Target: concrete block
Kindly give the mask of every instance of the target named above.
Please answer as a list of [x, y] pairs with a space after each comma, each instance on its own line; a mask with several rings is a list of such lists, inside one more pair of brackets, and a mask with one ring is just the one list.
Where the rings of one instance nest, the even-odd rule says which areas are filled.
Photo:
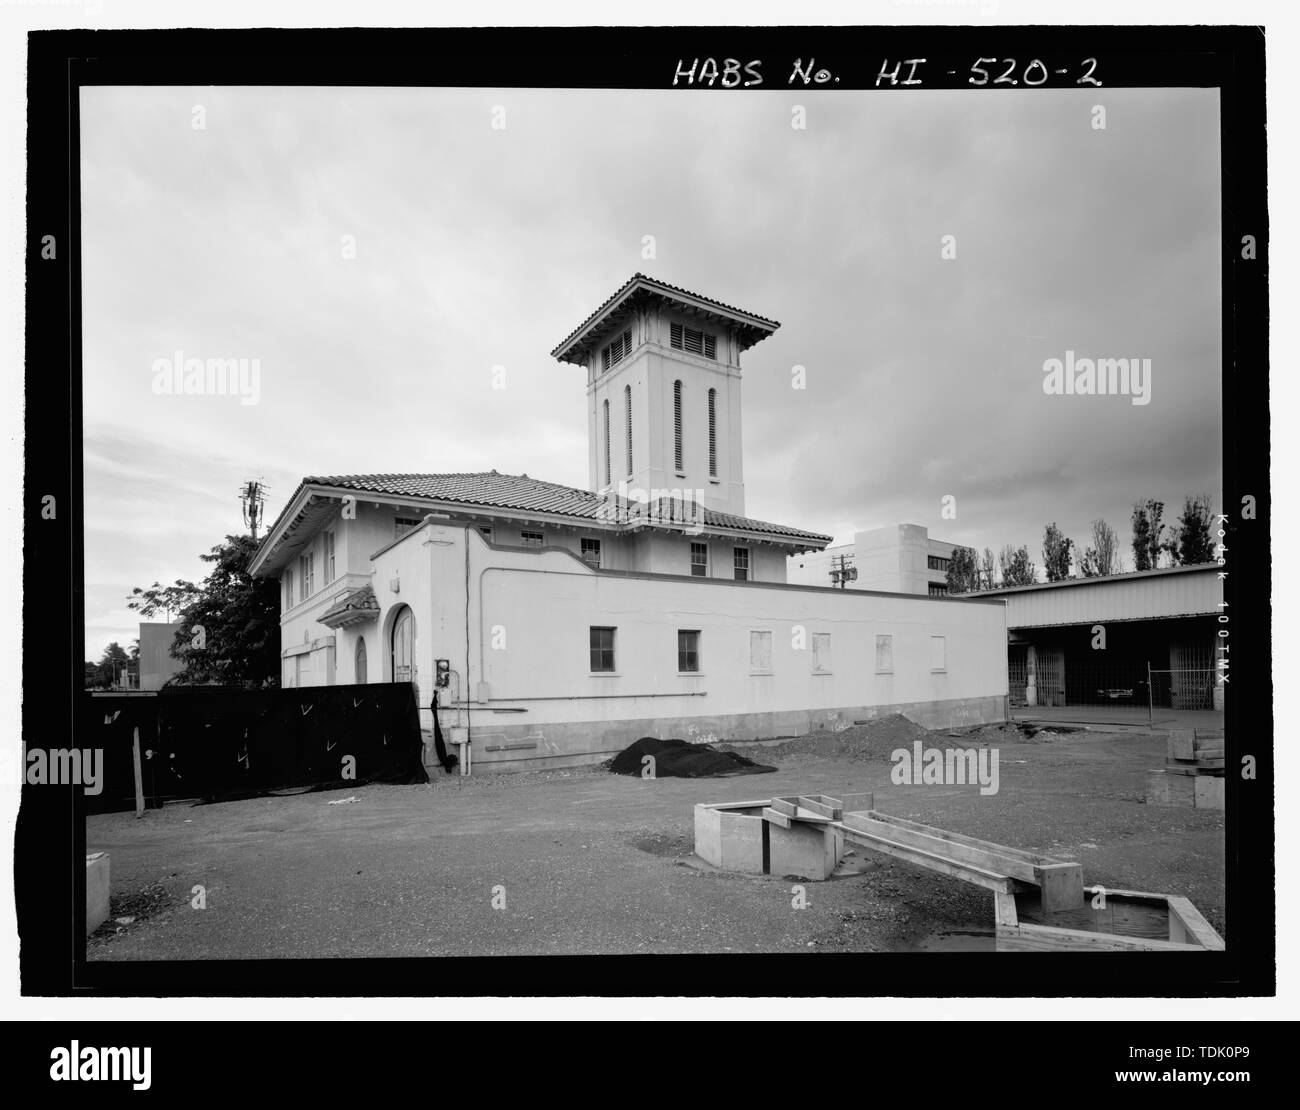
[[110, 858], [108, 852], [94, 852], [86, 854], [86, 935], [90, 934], [109, 917], [110, 871], [109, 866]]
[[722, 867], [721, 830], [721, 811], [706, 804], [697, 804], [694, 808], [695, 838], [695, 853], [708, 863], [716, 867]]
[[1196, 776], [1181, 774], [1169, 774], [1162, 770], [1149, 772], [1146, 796], [1146, 804], [1173, 806], [1193, 806]]
[[793, 875], [819, 882], [829, 878], [839, 863], [835, 852], [835, 839], [833, 830], [820, 827], [797, 824], [789, 830], [769, 824], [770, 873], [775, 876]]
[[1225, 810], [1225, 778], [1217, 776], [1202, 775], [1194, 778], [1194, 806], [1198, 809]]
[[722, 867], [728, 870], [760, 874], [764, 872], [764, 857], [763, 844], [765, 823], [761, 815], [738, 814], [719, 811], [721, 816], [720, 833]]
[[1169, 759], [1190, 761], [1195, 758], [1195, 732], [1191, 729], [1175, 729], [1170, 731], [1167, 742], [1167, 755]]

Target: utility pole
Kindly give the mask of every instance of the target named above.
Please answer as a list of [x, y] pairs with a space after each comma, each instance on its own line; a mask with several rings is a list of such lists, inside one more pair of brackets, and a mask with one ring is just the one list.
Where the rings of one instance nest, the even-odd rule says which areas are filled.
[[846, 589], [848, 581], [856, 581], [858, 576], [857, 568], [850, 565], [848, 561], [850, 557], [843, 554], [832, 557], [832, 567], [830, 574], [832, 584]]
[[247, 480], [240, 490], [240, 498], [243, 510], [243, 519], [245, 524], [249, 529], [252, 537], [255, 541], [258, 536], [258, 529], [263, 517], [263, 507], [265, 499], [265, 488], [263, 480], [259, 478]]

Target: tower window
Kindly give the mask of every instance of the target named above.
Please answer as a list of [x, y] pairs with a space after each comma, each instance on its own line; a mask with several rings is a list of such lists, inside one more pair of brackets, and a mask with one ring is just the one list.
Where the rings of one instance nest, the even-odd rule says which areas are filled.
[[716, 336], [676, 323], [670, 323], [670, 347], [716, 360]]
[[708, 431], [709, 473], [710, 477], [718, 477], [717, 457], [716, 410], [717, 405], [715, 389], [709, 389], [708, 394]]
[[633, 472], [632, 408], [632, 394], [630, 384], [625, 389], [625, 412], [626, 434], [626, 473], [630, 478]]
[[608, 486], [612, 483], [610, 452], [610, 405], [607, 398], [603, 403], [604, 458], [604, 484]]
[[608, 370], [630, 354], [632, 333], [630, 329], [625, 331], [611, 343], [602, 350], [602, 372]]
[[682, 381], [677, 379], [674, 383], [674, 450], [675, 468], [678, 473], [683, 472], [683, 424], [682, 401]]

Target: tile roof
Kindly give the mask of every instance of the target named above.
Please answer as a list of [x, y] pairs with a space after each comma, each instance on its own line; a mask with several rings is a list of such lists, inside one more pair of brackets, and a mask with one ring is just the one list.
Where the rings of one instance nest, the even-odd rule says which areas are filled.
[[748, 317], [771, 332], [780, 327], [779, 322], [686, 289], [659, 280], [638, 272], [621, 286], [574, 329], [550, 352], [553, 358], [562, 359], [578, 338], [596, 321], [612, 308], [642, 288], [670, 296], [676, 295], [690, 298], [734, 316]]
[[[624, 523], [635, 527], [646, 510], [634, 502], [621, 502], [632, 510], [615, 522], [609, 519], [608, 501], [596, 493], [533, 478], [490, 471], [437, 474], [422, 473], [315, 476], [306, 476], [266, 535], [263, 546], [274, 537], [299, 492], [307, 485], [493, 509], [543, 513], [589, 521], [598, 526]], [[702, 524], [707, 528], [720, 528], [748, 532], [822, 547], [831, 541], [829, 536], [723, 512], [704, 507]]]

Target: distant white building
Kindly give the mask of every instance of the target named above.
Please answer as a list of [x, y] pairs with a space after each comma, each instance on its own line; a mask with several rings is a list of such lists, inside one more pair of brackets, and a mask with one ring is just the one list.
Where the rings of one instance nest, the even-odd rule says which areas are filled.
[[852, 589], [943, 596], [947, 594], [947, 569], [956, 544], [930, 538], [925, 527], [913, 524], [900, 524], [856, 532], [852, 543], [795, 554], [788, 559], [787, 580], [793, 583], [818, 586], [838, 585], [831, 572], [845, 568], [856, 568], [856, 576], [850, 575], [845, 588]]
[[450, 474], [376, 474], [305, 478], [268, 531], [250, 570], [281, 581], [283, 686], [412, 681], [427, 729], [433, 690], [439, 689], [442, 728], [479, 769], [514, 770], [602, 761], [641, 736], [735, 739], [794, 735], [888, 712], [905, 712], [934, 727], [1005, 719], [1007, 693], [1005, 604], [1000, 600], [953, 600], [857, 590], [847, 597], [826, 584], [788, 584], [788, 558], [821, 551], [831, 537], [746, 516], [741, 427], [741, 354], [779, 328], [778, 322], [636, 274], [553, 350], [553, 357], [586, 371], [589, 490], [494, 471]]

